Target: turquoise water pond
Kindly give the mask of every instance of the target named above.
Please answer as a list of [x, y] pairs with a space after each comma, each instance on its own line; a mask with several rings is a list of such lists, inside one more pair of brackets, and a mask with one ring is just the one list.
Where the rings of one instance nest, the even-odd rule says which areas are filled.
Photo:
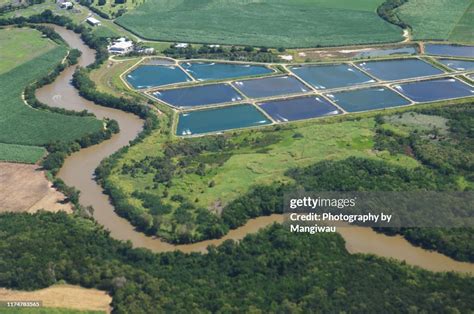
[[192, 81], [187, 74], [178, 67], [174, 65], [141, 65], [126, 75], [125, 78], [129, 84], [136, 89], [140, 89], [161, 86], [171, 84], [186, 82]]
[[338, 105], [348, 112], [356, 112], [380, 109], [399, 106], [408, 105], [410, 102], [406, 99], [388, 88], [384, 87], [377, 87], [373, 88], [368, 88], [344, 92], [341, 92], [325, 95]]
[[306, 82], [310, 84], [319, 90], [350, 86], [367, 83], [375, 82], [375, 80], [358, 69], [348, 64], [333, 64], [329, 65], [312, 65], [294, 66], [289, 69]]
[[452, 69], [458, 71], [463, 71], [474, 70], [474, 59], [473, 61], [463, 60], [443, 59], [438, 59], [439, 62]]
[[434, 75], [443, 73], [443, 71], [419, 59], [401, 59], [397, 60], [371, 61], [357, 63], [358, 66], [370, 74], [382, 80], [388, 81], [406, 79]]
[[272, 122], [254, 106], [249, 104], [240, 105], [193, 111], [180, 114], [176, 134], [184, 136], [188, 135], [208, 133], [240, 128], [266, 125]]
[[221, 80], [226, 79], [269, 74], [274, 72], [274, 71], [264, 66], [252, 65], [245, 64], [223, 63], [199, 62], [184, 62], [180, 64], [188, 73], [196, 79], [201, 81], [210, 80]]

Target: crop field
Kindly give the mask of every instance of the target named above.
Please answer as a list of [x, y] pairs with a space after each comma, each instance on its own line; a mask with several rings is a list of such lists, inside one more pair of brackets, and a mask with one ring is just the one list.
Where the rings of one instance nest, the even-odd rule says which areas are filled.
[[21, 145], [0, 143], [0, 160], [5, 161], [17, 162], [26, 163], [31, 163], [31, 164], [35, 163], [44, 156], [46, 152], [44, 148], [35, 146], [27, 146]]
[[376, 13], [376, 9], [384, 0], [365, 0], [357, 1], [335, 0], [263, 0], [259, 1], [237, 0], [208, 0], [204, 1], [182, 0], [175, 1], [163, 0], [150, 0], [115, 20], [118, 24], [147, 39], [201, 43], [212, 43], [277, 47], [306, 47], [377, 43], [401, 41], [403, 39], [401, 29], [384, 21]]
[[398, 9], [397, 13], [401, 19], [413, 28], [413, 38], [416, 40], [445, 40], [467, 42], [474, 42], [474, 0], [458, 0], [454, 1], [448, 0], [411, 0]]
[[6, 30], [0, 31], [0, 45], [2, 54], [0, 60], [0, 75], [14, 68], [19, 65], [43, 54], [57, 46], [55, 43], [48, 39], [43, 39], [41, 33], [30, 29], [13, 28]]
[[[102, 128], [102, 122], [92, 117], [69, 116], [31, 108], [22, 101], [22, 93], [26, 85], [47, 74], [59, 62], [63, 59], [67, 51], [65, 47], [57, 46], [35, 58], [25, 62], [7, 72], [0, 74], [0, 124], [2, 128], [0, 135], [0, 143], [40, 146], [53, 141], [69, 141], [80, 138], [86, 134], [98, 131]], [[0, 30], [0, 38], [10, 38], [10, 40], [2, 40], [2, 51], [8, 55], [12, 55], [11, 51], [18, 47], [17, 43], [7, 33], [13, 30]], [[30, 30], [36, 37], [38, 32], [34, 30]], [[18, 50], [19, 56], [23, 55]]]

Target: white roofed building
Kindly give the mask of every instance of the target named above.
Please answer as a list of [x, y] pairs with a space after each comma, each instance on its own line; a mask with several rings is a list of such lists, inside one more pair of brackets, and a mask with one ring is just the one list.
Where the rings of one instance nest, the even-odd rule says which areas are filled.
[[134, 50], [134, 46], [133, 42], [123, 37], [112, 42], [108, 47], [108, 49], [109, 53], [114, 54], [125, 54], [130, 52]]
[[95, 26], [100, 26], [101, 24], [101, 22], [95, 18], [93, 17], [88, 17], [86, 20], [90, 25]]

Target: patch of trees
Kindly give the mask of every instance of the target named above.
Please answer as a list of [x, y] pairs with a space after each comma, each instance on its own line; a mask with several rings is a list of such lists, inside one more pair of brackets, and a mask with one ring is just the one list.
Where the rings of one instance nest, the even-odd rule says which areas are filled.
[[[457, 182], [460, 176], [466, 180], [465, 190], [472, 189], [474, 178], [474, 134], [472, 126], [474, 122], [474, 111], [472, 103], [414, 110], [414, 112], [427, 115], [440, 116], [448, 119], [448, 130], [447, 134], [440, 135], [436, 127], [424, 131], [415, 128], [406, 136], [395, 134], [391, 131], [381, 131], [386, 119], [380, 118], [376, 119], [377, 125], [377, 134], [375, 138], [375, 148], [396, 153], [406, 154], [418, 160], [424, 167], [424, 172], [431, 171], [433, 179], [431, 185], [426, 188], [430, 190], [459, 190], [460, 188]], [[399, 230], [390, 230], [392, 232], [401, 234], [411, 242], [428, 249], [434, 249], [458, 260], [474, 262], [474, 257], [473, 253], [474, 229], [458, 228], [445, 229], [433, 228], [404, 228]], [[387, 228], [383, 232], [390, 232]]]
[[396, 13], [395, 12], [396, 9], [409, 1], [407, 0], [387, 0], [381, 4], [377, 9], [377, 14], [382, 18], [388, 22], [392, 24], [396, 25], [404, 29], [409, 28], [410, 28], [410, 26], [400, 19]]
[[345, 249], [343, 239], [336, 234], [307, 235], [291, 233], [282, 226], [274, 225], [239, 242], [227, 241], [217, 247], [210, 247], [208, 254], [185, 254], [178, 252], [154, 254], [144, 249], [133, 249], [129, 244], [112, 239], [105, 230], [90, 220], [57, 213], [40, 212], [35, 214], [0, 214], [2, 258], [0, 265], [0, 286], [15, 289], [33, 290], [43, 288], [64, 280], [68, 283], [105, 290], [113, 297], [112, 305], [114, 313], [197, 312], [249, 312], [302, 313], [318, 311], [329, 313], [350, 312], [467, 312], [474, 307], [474, 280], [451, 273], [433, 273], [392, 261], [367, 255], [349, 255]]
[[280, 61], [277, 55], [267, 48], [263, 47], [258, 49], [251, 47], [240, 47], [232, 46], [231, 48], [218, 46], [219, 47], [204, 45], [199, 48], [195, 48], [192, 44], [185, 48], [180, 48], [173, 45], [163, 51], [164, 54], [170, 57], [177, 58], [184, 58], [189, 59], [193, 58], [224, 59], [234, 61], [242, 61], [265, 62], [271, 63]]
[[25, 8], [35, 4], [40, 4], [45, 2], [45, 0], [27, 0], [25, 1], [20, 1], [18, 2], [10, 1], [0, 6], [0, 14], [2, 14], [13, 11]]

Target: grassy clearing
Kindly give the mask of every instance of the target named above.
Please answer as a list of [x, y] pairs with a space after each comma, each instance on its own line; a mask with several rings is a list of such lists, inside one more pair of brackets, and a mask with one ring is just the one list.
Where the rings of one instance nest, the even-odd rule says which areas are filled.
[[0, 160], [5, 161], [27, 163], [32, 164], [37, 162], [39, 160], [44, 156], [46, 152], [44, 148], [35, 146], [29, 146], [10, 144], [0, 143]]
[[[96, 132], [102, 128], [102, 122], [92, 117], [69, 116], [31, 108], [24, 103], [21, 96], [26, 85], [43, 76], [55, 67], [66, 55], [67, 49], [61, 45], [0, 75], [0, 124], [2, 128], [0, 135], [0, 142], [4, 143], [40, 146], [53, 141], [71, 141], [80, 138], [89, 133]], [[10, 41], [3, 41], [2, 50], [8, 54], [17, 48], [17, 43], [13, 36]], [[6, 37], [3, 33], [13, 31], [8, 29], [0, 31], [1, 37]], [[28, 30], [36, 35], [37, 31]]]
[[145, 0], [129, 0], [124, 2], [126, 3], [119, 4], [115, 3], [115, 0], [105, 0], [105, 4], [101, 5], [99, 5], [99, 1], [93, 1], [92, 4], [93, 7], [107, 14], [112, 18], [113, 18], [122, 13], [131, 10], [144, 3], [145, 3]]
[[398, 9], [397, 13], [403, 21], [410, 25], [413, 29], [413, 39], [418, 40], [457, 40], [465, 42], [474, 42], [474, 32], [472, 31], [474, 27], [473, 8], [474, 1], [470, 0], [458, 0], [454, 1], [446, 0], [411, 0]]
[[37, 31], [33, 31], [30, 29], [13, 28], [6, 30], [0, 31], [0, 47], [2, 47], [2, 54], [0, 60], [0, 75], [12, 69], [21, 64], [37, 57], [56, 47], [55, 43], [48, 39], [42, 38], [42, 34]]
[[73, 10], [68, 10], [62, 9], [57, 5], [55, 0], [46, 0], [44, 3], [32, 5], [20, 10], [9, 12], [2, 16], [9, 17], [23, 16], [26, 17], [42, 13], [44, 10], [48, 9], [52, 11], [56, 15], [62, 15], [67, 16], [77, 23], [80, 23], [85, 20], [88, 14], [88, 10], [76, 4]]
[[[383, 152], [377, 154], [372, 150], [375, 124], [372, 117], [358, 121], [348, 121], [337, 123], [328, 123], [308, 122], [300, 123], [276, 132], [261, 132], [257, 130], [249, 130], [237, 133], [233, 137], [234, 143], [242, 143], [241, 148], [237, 148], [230, 152], [232, 156], [220, 165], [208, 167], [204, 176], [183, 169], [173, 178], [171, 188], [166, 188], [161, 185], [157, 188], [153, 188], [153, 175], [136, 174], [132, 176], [121, 173], [122, 166], [131, 162], [140, 160], [147, 156], [162, 156], [163, 145], [166, 140], [161, 131], [153, 134], [142, 143], [132, 147], [121, 161], [110, 178], [114, 185], [118, 186], [129, 195], [135, 191], [145, 191], [158, 195], [162, 195], [164, 191], [168, 190], [168, 196], [162, 200], [173, 205], [172, 195], [185, 195], [187, 199], [199, 206], [207, 208], [214, 208], [217, 204], [224, 205], [247, 191], [253, 186], [259, 184], [269, 184], [276, 181], [291, 181], [284, 174], [289, 168], [307, 166], [323, 160], [332, 159], [342, 159], [351, 156], [379, 158], [409, 167], [413, 167], [419, 164], [415, 160], [401, 155], [394, 156]], [[278, 142], [265, 147], [248, 147], [244, 143], [263, 141], [266, 135], [277, 136]], [[208, 153], [199, 158], [211, 159], [217, 158], [223, 153]], [[139, 206], [139, 201], [130, 197], [132, 203]], [[210, 187], [211, 180], [215, 184]]]
[[106, 65], [101, 66], [100, 68], [95, 70], [91, 72], [91, 78], [97, 85], [97, 89], [101, 92], [112, 94], [112, 95], [121, 97], [122, 96], [126, 97], [128, 94], [133, 93], [128, 89], [119, 76], [128, 69], [140, 60], [140, 58], [135, 58], [126, 61], [114, 62], [108, 61]]
[[307, 47], [374, 43], [399, 41], [403, 39], [401, 29], [382, 20], [374, 11], [384, 0], [347, 1], [343, 0], [319, 0], [315, 1], [303, 0], [288, 1], [284, 0], [273, 0], [253, 1], [239, 0], [235, 1], [219, 0], [196, 1], [190, 0], [171, 1], [165, 0], [149, 0], [134, 10], [118, 18], [117, 23], [145, 38], [158, 40], [245, 45], [276, 47]]

